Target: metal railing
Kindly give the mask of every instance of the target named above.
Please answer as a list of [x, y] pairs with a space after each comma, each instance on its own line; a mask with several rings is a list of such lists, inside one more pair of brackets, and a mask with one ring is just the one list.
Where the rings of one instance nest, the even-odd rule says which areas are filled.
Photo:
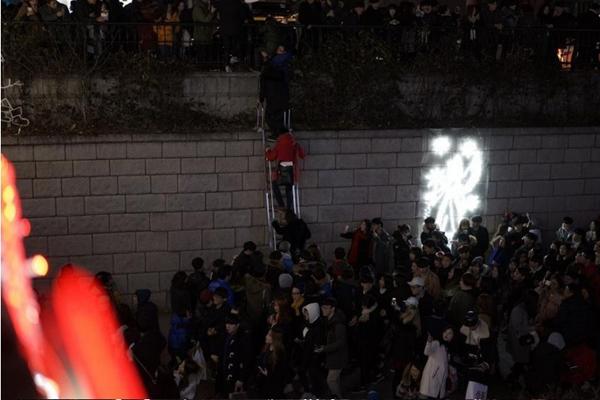
[[367, 35], [384, 45], [397, 58], [408, 61], [414, 54], [436, 57], [441, 53], [478, 59], [488, 58], [520, 57], [525, 59], [557, 62], [558, 49], [571, 49], [571, 62], [584, 64], [597, 63], [600, 50], [600, 31], [576, 29], [552, 29], [545, 27], [517, 27], [513, 29], [489, 30], [478, 27], [472, 30], [467, 26], [446, 28], [418, 26], [368, 26], [324, 25], [305, 27], [297, 25], [245, 25], [240, 34], [234, 37], [224, 37], [217, 24], [187, 23], [66, 23], [16, 22], [2, 22], [2, 54], [8, 63], [14, 61], [22, 67], [35, 68], [40, 66], [46, 70], [49, 62], [63, 62], [63, 69], [79, 62], [86, 65], [109, 62], [118, 54], [127, 56], [141, 55], [168, 62], [187, 64], [202, 69], [219, 69], [233, 63], [256, 69], [260, 66], [261, 52], [273, 52], [277, 44], [283, 44], [299, 57], [317, 52], [330, 41], [347, 41]]

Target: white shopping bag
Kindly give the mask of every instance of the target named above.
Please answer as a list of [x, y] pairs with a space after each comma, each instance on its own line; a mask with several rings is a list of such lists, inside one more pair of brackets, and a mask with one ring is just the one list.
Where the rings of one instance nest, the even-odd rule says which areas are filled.
[[465, 400], [486, 400], [487, 396], [488, 386], [474, 381], [469, 381], [468, 384], [465, 396]]

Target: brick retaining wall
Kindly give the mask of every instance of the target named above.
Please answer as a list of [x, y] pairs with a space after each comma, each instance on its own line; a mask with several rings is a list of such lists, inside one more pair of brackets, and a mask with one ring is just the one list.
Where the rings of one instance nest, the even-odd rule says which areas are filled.
[[[3, 138], [2, 153], [15, 163], [25, 216], [31, 220], [32, 232], [26, 243], [28, 254], [39, 253], [49, 256], [53, 274], [57, 267], [66, 262], [80, 263], [93, 271], [105, 270], [113, 272], [120, 290], [127, 295], [139, 288], [153, 289], [155, 301], [164, 306], [173, 271], [190, 268], [190, 260], [198, 254], [209, 260], [219, 257], [230, 259], [247, 239], [264, 244], [266, 219], [263, 204], [264, 177], [261, 142], [255, 133], [201, 135], [107, 135], [95, 137], [68, 136]], [[572, 215], [581, 226], [600, 213], [600, 128], [530, 128], [525, 129], [479, 129], [327, 132], [300, 132], [297, 136], [309, 155], [303, 166], [301, 181], [302, 217], [309, 223], [314, 237], [328, 258], [336, 245], [350, 246], [337, 235], [345, 226], [361, 219], [381, 216], [390, 231], [397, 222], [408, 222], [414, 227], [420, 227], [424, 206], [420, 200], [423, 167], [431, 164], [427, 143], [432, 134], [478, 137], [484, 147], [487, 164], [487, 193], [483, 215], [491, 231], [507, 208], [532, 213], [548, 240], [564, 215]]]

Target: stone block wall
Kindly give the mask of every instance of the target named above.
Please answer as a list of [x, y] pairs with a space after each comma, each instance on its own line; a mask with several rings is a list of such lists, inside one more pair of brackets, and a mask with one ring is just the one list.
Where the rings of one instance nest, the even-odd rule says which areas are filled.
[[[180, 269], [190, 270], [191, 258], [202, 255], [209, 262], [220, 256], [229, 261], [247, 239], [265, 244], [264, 176], [263, 147], [256, 132], [233, 134], [187, 135], [108, 135], [93, 137], [64, 136], [3, 138], [2, 153], [15, 164], [25, 217], [31, 220], [32, 232], [26, 243], [28, 254], [40, 253], [49, 257], [52, 278], [60, 265], [69, 262], [81, 264], [93, 272], [104, 270], [112, 272], [121, 291], [127, 295], [139, 288], [153, 289], [155, 301], [164, 307], [167, 303], [167, 293], [173, 273]], [[298, 132], [297, 137], [309, 156], [302, 164], [300, 197], [302, 217], [310, 226], [313, 240], [320, 244], [324, 254], [329, 257], [336, 246], [349, 246], [349, 242], [338, 237], [346, 225], [353, 225], [363, 218], [382, 217], [387, 229], [392, 231], [397, 223], [409, 223], [419, 232], [425, 209], [422, 199], [424, 171], [433, 164], [429, 146], [430, 137], [439, 134], [476, 138], [484, 149], [486, 171], [483, 215], [490, 230], [494, 230], [506, 209], [531, 213], [549, 241], [563, 216], [571, 215], [581, 227], [600, 214], [600, 128], [473, 129], [328, 132]], [[41, 287], [50, 283], [47, 279], [38, 282]]]

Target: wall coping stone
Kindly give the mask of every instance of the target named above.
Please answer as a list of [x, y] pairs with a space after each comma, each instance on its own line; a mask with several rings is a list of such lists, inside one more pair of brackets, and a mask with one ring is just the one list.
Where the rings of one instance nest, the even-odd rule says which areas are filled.
[[[451, 134], [485, 136], [549, 135], [600, 134], [600, 126], [594, 127], [556, 127], [540, 128], [536, 127], [496, 128], [464, 128], [375, 130], [331, 131], [298, 131], [294, 134], [300, 139], [310, 139], [379, 138], [398, 138], [424, 136], [441, 133]], [[2, 136], [2, 145], [51, 144], [60, 143], [64, 144], [77, 143], [142, 142], [217, 141], [259, 140], [260, 138], [255, 131], [245, 131], [237, 133], [223, 132], [193, 134], [189, 133], [157, 134], [107, 134], [91, 136], [82, 135], [24, 136]]]

